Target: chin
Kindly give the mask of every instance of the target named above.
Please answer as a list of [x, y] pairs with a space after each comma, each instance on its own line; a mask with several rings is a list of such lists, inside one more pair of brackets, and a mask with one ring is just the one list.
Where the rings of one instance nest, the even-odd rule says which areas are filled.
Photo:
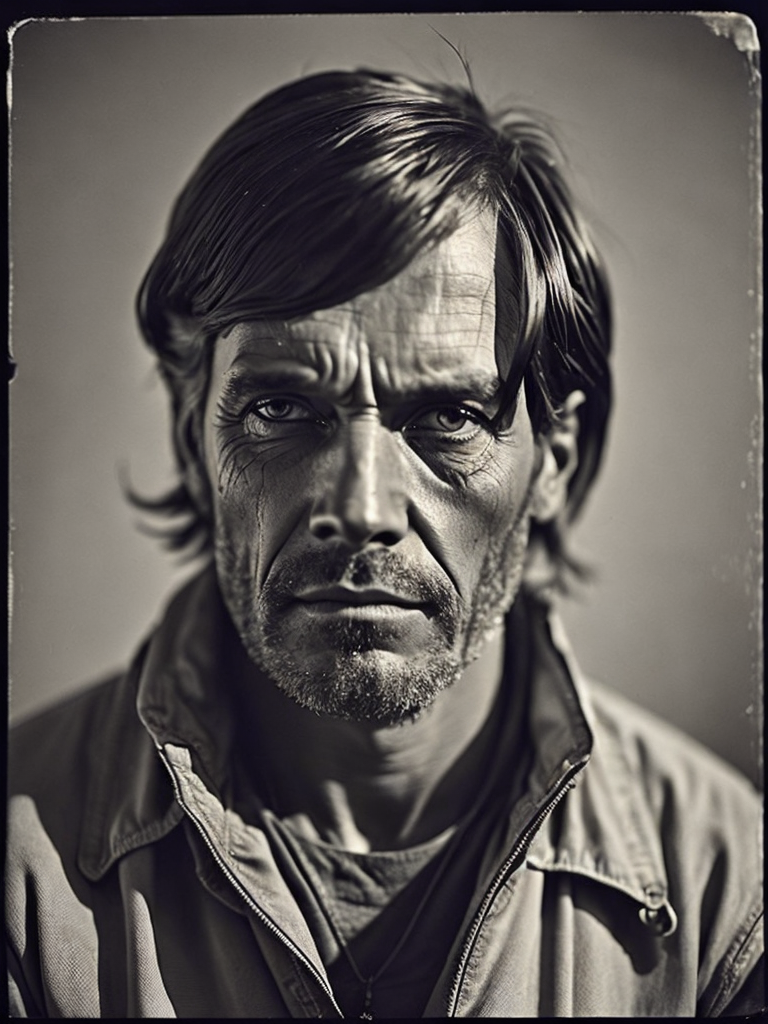
[[461, 666], [457, 658], [445, 651], [414, 658], [383, 650], [369, 650], [340, 654], [329, 652], [298, 660], [293, 653], [286, 655], [285, 647], [266, 644], [251, 652], [252, 658], [278, 689], [299, 706], [318, 715], [381, 726], [389, 726], [414, 720], [445, 690], [457, 680], [461, 672]]

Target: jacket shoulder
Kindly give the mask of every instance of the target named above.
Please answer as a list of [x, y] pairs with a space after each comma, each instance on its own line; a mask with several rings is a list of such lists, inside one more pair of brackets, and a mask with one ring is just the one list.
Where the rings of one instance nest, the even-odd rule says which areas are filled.
[[763, 875], [763, 796], [742, 773], [676, 727], [620, 695], [594, 683], [590, 689], [594, 726], [594, 758], [598, 772], [591, 776], [599, 791], [612, 790], [615, 808], [628, 833], [645, 834], [654, 861], [664, 866], [660, 878], [679, 919], [680, 942], [698, 950], [699, 975], [698, 1010], [706, 1016], [729, 1012], [729, 1004], [738, 994], [751, 970], [757, 978], [762, 951]]
[[48, 790], [54, 780], [59, 783], [63, 781], [62, 773], [80, 776], [78, 769], [86, 763], [95, 738], [103, 734], [109, 722], [122, 712], [126, 704], [131, 707], [132, 682], [127, 673], [119, 673], [86, 686], [74, 694], [12, 725], [9, 732], [8, 759], [9, 795], [22, 792], [30, 796]]
[[689, 814], [693, 809], [691, 801], [735, 802], [735, 809], [743, 811], [751, 821], [762, 807], [761, 796], [755, 786], [742, 772], [676, 726], [602, 683], [590, 680], [587, 685], [588, 698], [592, 713], [597, 755], [607, 747], [620, 752], [636, 779], [642, 782], [652, 802], [673, 798], [684, 806]]
[[142, 754], [153, 753], [151, 739], [145, 731], [136, 711], [136, 661], [129, 671], [94, 684], [14, 726], [9, 735], [8, 780], [8, 867], [12, 865], [15, 856], [26, 857], [37, 841], [34, 836], [44, 833], [67, 865], [75, 865], [82, 836], [99, 833], [106, 824], [102, 819], [117, 798], [114, 793], [122, 778], [139, 777]]

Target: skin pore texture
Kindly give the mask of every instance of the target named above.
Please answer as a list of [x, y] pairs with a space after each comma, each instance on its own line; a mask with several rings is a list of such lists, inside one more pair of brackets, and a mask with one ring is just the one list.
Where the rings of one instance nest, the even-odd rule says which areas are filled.
[[495, 335], [495, 217], [487, 210], [470, 219], [389, 282], [344, 304], [296, 320], [240, 323], [216, 341], [205, 419], [205, 460], [214, 500], [216, 567], [224, 600], [249, 657], [242, 666], [255, 744], [272, 772], [272, 787], [281, 811], [309, 834], [357, 851], [401, 847], [425, 840], [451, 824], [472, 803], [492, 739], [491, 713], [501, 682], [503, 618], [521, 584], [531, 517], [550, 518], [561, 510], [568, 478], [575, 467], [575, 433], [567, 428], [545, 438], [534, 438], [522, 388], [514, 415], [500, 427], [491, 427], [499, 381]]

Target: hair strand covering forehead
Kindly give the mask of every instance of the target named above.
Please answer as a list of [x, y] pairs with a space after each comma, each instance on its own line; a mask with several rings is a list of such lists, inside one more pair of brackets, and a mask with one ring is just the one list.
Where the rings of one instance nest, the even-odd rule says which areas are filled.
[[144, 283], [147, 314], [159, 290], [166, 310], [199, 319], [209, 333], [243, 317], [294, 317], [340, 302], [391, 278], [423, 247], [436, 242], [456, 226], [459, 199], [483, 200], [482, 171], [493, 136], [414, 83], [389, 76], [335, 73], [316, 76], [287, 86], [250, 108], [212, 147], [176, 204], [166, 242], [155, 263], [153, 279]]
[[[371, 71], [321, 73], [282, 86], [249, 108], [210, 148], [175, 204], [165, 239], [142, 283], [138, 299], [139, 321], [146, 340], [156, 352], [172, 396], [177, 435], [200, 421], [213, 341], [219, 333], [244, 320], [293, 318], [345, 302], [391, 279], [425, 248], [436, 244], [477, 211], [490, 208], [497, 216], [497, 338], [510, 369], [504, 384], [505, 409], [511, 409], [523, 381], [535, 430], [547, 430], [570, 391], [581, 388], [587, 397], [581, 412], [580, 464], [572, 480], [568, 514], [577, 513], [599, 465], [611, 399], [609, 297], [602, 266], [561, 174], [562, 161], [552, 138], [539, 121], [516, 110], [490, 115], [471, 90]], [[554, 559], [562, 556], [562, 536], [555, 526], [544, 539]], [[206, 543], [211, 525], [203, 510], [189, 505]], [[174, 512], [179, 511], [179, 492], [174, 489]]]

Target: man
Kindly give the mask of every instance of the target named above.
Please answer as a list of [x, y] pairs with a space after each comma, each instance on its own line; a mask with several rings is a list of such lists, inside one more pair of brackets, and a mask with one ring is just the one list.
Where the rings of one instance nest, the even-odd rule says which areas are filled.
[[172, 515], [171, 547], [213, 553], [209, 564], [177, 595], [126, 675], [91, 689], [15, 730], [7, 876], [11, 1013], [36, 1016], [642, 1016], [747, 1013], [763, 1006], [759, 801], [745, 780], [674, 730], [580, 676], [548, 605], [573, 570], [566, 536], [599, 467], [610, 404], [610, 311], [602, 266], [562, 178], [560, 158], [543, 126], [515, 112], [491, 117], [471, 93], [374, 72], [315, 75], [279, 89], [252, 107], [213, 145], [176, 203], [167, 236], [140, 288], [139, 319], [171, 394], [180, 483], [162, 502], [141, 504]]

